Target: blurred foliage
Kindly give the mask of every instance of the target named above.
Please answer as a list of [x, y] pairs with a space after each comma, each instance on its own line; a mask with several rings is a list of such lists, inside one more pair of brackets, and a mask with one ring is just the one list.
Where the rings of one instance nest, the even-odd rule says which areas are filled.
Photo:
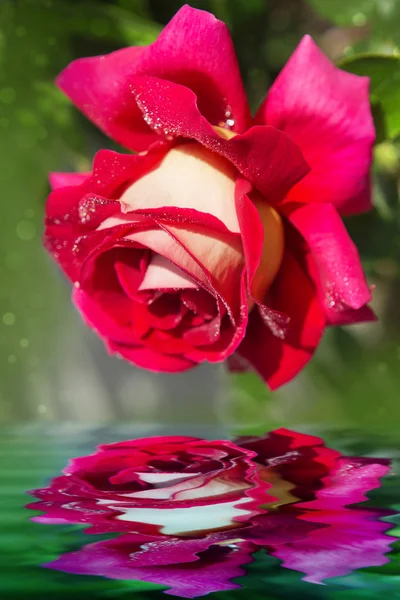
[[[48, 189], [47, 172], [53, 170], [87, 170], [96, 149], [112, 145], [54, 88], [54, 77], [74, 58], [108, 52], [130, 44], [148, 45], [184, 2], [176, 0], [0, 0], [0, 181], [2, 189], [0, 255], [0, 419], [17, 420], [61, 418], [66, 414], [81, 419], [81, 399], [68, 387], [60, 394], [60, 372], [65, 382], [78, 377], [89, 387], [87, 367], [70, 353], [69, 338], [81, 340], [84, 328], [74, 316], [69, 299], [70, 290], [41, 247], [43, 208]], [[254, 375], [224, 377], [218, 418], [239, 422], [295, 423], [299, 422], [351, 424], [373, 429], [395, 429], [400, 415], [398, 398], [400, 386], [400, 212], [399, 191], [400, 169], [400, 83], [399, 78], [400, 2], [394, 0], [192, 0], [191, 5], [213, 12], [231, 28], [243, 76], [253, 110], [259, 105], [268, 88], [304, 33], [311, 33], [324, 51], [349, 71], [372, 76], [372, 99], [380, 143], [376, 146], [374, 174], [375, 210], [369, 214], [347, 220], [349, 230], [359, 247], [369, 279], [375, 287], [374, 302], [380, 323], [329, 331], [315, 359], [300, 378], [277, 393], [271, 395]], [[92, 391], [94, 409], [87, 409], [86, 418], [137, 418], [139, 401], [132, 391], [130, 412], [117, 408], [121, 391], [109, 385], [110, 372], [120, 373], [116, 360], [107, 357], [99, 341], [95, 347], [101, 357], [91, 381], [99, 381]], [[100, 413], [98, 391], [106, 395], [107, 410]], [[177, 377], [165, 384], [173, 398]], [[72, 408], [65, 412], [65, 397]], [[190, 382], [182, 389], [191, 394]], [[73, 364], [74, 374], [67, 372]]]
[[370, 92], [377, 133], [377, 141], [381, 142], [388, 139], [392, 140], [397, 138], [400, 134], [400, 56], [391, 55], [367, 54], [360, 54], [345, 59], [339, 62], [339, 66], [343, 69], [360, 76], [368, 76], [370, 79]]

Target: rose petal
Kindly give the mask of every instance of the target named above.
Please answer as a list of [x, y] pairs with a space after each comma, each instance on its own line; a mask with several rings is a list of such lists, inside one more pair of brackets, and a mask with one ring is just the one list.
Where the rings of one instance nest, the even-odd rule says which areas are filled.
[[265, 126], [256, 126], [243, 133], [229, 138], [221, 136], [207, 121], [199, 111], [195, 94], [186, 87], [153, 77], [139, 76], [132, 79], [132, 91], [138, 99], [145, 117], [151, 114], [151, 120], [170, 136], [194, 139], [205, 147], [230, 161], [246, 179], [252, 182], [271, 204], [279, 203], [291, 188], [308, 172], [309, 168], [298, 147], [286, 134], [273, 127]]
[[[137, 548], [136, 536], [129, 535], [114, 539], [84, 546], [81, 550], [64, 554], [57, 559], [43, 566], [73, 574], [99, 575], [113, 579], [140, 580], [167, 586], [170, 588], [164, 593], [186, 598], [192, 598], [213, 592], [232, 590], [241, 586], [235, 583], [231, 580], [245, 574], [241, 567], [251, 561], [250, 546], [245, 543], [239, 544], [234, 550], [228, 546], [212, 545], [212, 539], [196, 540], [177, 540], [173, 538], [170, 542], [159, 541], [155, 538], [147, 538], [148, 550], [135, 552]], [[158, 560], [162, 555], [161, 564]]]
[[79, 185], [85, 181], [90, 177], [91, 173], [89, 172], [85, 173], [67, 172], [53, 172], [49, 174], [49, 182], [52, 189], [53, 190], [63, 187]]
[[325, 307], [330, 311], [335, 310], [339, 312], [348, 308], [358, 310], [371, 300], [371, 293], [367, 285], [357, 249], [347, 232], [345, 227], [335, 208], [331, 204], [317, 205], [299, 205], [298, 208], [287, 206], [286, 213], [290, 221], [301, 234], [306, 241], [311, 251], [319, 276], [319, 286]]
[[118, 354], [126, 360], [134, 364], [139, 367], [156, 372], [178, 372], [185, 371], [196, 366], [196, 363], [179, 355], [169, 355], [158, 353], [149, 348], [143, 347], [133, 347], [124, 345], [111, 341], [107, 341], [107, 346], [111, 354]]
[[185, 289], [192, 288], [196, 289], [198, 286], [194, 280], [177, 266], [169, 260], [162, 256], [157, 254], [153, 254], [143, 279], [138, 290], [175, 289]]
[[90, 297], [87, 293], [80, 289], [74, 287], [72, 301], [78, 309], [86, 324], [95, 330], [99, 336], [105, 340], [111, 339], [115, 342], [126, 344], [137, 344], [141, 342], [138, 334], [132, 327], [124, 326], [119, 323], [98, 303]]
[[371, 208], [371, 189], [369, 175], [372, 159], [372, 150], [375, 134], [369, 99], [369, 79], [344, 72], [331, 63], [309, 36], [305, 36], [273, 84], [255, 120], [259, 123], [272, 125], [284, 131], [301, 149], [311, 169], [310, 173], [296, 185], [289, 195], [290, 199], [306, 203], [331, 202], [344, 214], [359, 213]]
[[311, 357], [319, 342], [325, 326], [325, 318], [314, 288], [305, 272], [301, 268], [296, 260], [287, 248], [280, 271], [267, 297], [266, 303], [274, 309], [278, 310], [290, 317], [290, 321], [287, 333], [276, 331], [275, 336], [264, 323], [257, 310], [253, 310], [250, 316], [245, 338], [238, 349], [238, 353], [249, 362], [268, 384], [271, 389], [275, 389], [292, 379], [305, 365]]
[[322, 478], [328, 475], [336, 463], [337, 459], [341, 457], [340, 452], [326, 447], [322, 439], [318, 437], [300, 433], [283, 428], [279, 428], [263, 436], [239, 438], [236, 443], [246, 449], [256, 452], [256, 462], [264, 465], [284, 480], [292, 484], [291, 493], [298, 498], [309, 500], [315, 497], [316, 490], [320, 488]]
[[80, 110], [107, 134], [121, 144], [131, 149], [144, 150], [155, 137], [153, 130], [146, 124], [132, 94], [131, 87], [132, 78], [139, 73], [156, 76], [182, 84], [193, 90], [197, 96], [200, 110], [215, 125], [228, 121], [236, 131], [244, 131], [248, 126], [250, 115], [233, 45], [226, 25], [207, 12], [184, 6], [174, 17], [152, 45], [142, 48], [128, 48], [103, 56], [81, 59], [72, 62], [58, 77], [57, 84], [67, 94]]
[[146, 211], [146, 209], [165, 208], [171, 205], [174, 210], [181, 208], [190, 208], [216, 217], [232, 232], [239, 233], [239, 227], [236, 214], [234, 200], [236, 171], [232, 164], [216, 154], [205, 149], [197, 143], [188, 143], [172, 149], [167, 153], [159, 165], [127, 188], [120, 198], [123, 212], [134, 210]]
[[284, 243], [283, 225], [279, 216], [274, 209], [258, 198], [251, 199], [248, 194], [252, 191], [250, 185], [246, 180], [238, 179], [236, 186], [236, 208], [239, 221], [246, 264], [249, 291], [253, 299], [264, 305], [265, 295], [279, 269], [283, 257]]
[[304, 511], [301, 519], [308, 522], [325, 525], [322, 529], [318, 528], [312, 531], [302, 540], [296, 540], [288, 546], [279, 547], [273, 554], [282, 560], [284, 567], [301, 571], [306, 574], [305, 581], [320, 583], [326, 578], [343, 576], [359, 568], [382, 565], [389, 561], [384, 555], [390, 550], [390, 545], [393, 539], [383, 534], [392, 524], [378, 520], [386, 514], [384, 510], [379, 510], [344, 508], [350, 504], [364, 502], [369, 491], [380, 486], [380, 478], [389, 471], [389, 461], [384, 459], [343, 457], [337, 460], [335, 465], [322, 480], [322, 486], [316, 493], [316, 499], [298, 504], [297, 508]]

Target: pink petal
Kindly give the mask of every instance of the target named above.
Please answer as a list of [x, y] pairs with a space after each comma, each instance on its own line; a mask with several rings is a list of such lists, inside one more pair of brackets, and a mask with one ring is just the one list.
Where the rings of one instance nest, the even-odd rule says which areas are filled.
[[244, 131], [249, 124], [250, 115], [233, 45], [226, 25], [209, 13], [184, 6], [165, 28], [156, 41], [148, 47], [123, 49], [105, 56], [80, 59], [73, 62], [59, 75], [57, 83], [85, 115], [89, 118], [107, 134], [121, 144], [131, 149], [144, 150], [156, 135], [144, 121], [131, 90], [132, 78], [136, 75], [152, 75], [184, 85], [193, 90], [197, 97], [200, 110], [210, 122], [216, 125], [228, 121], [235, 131]]
[[274, 309], [282, 312], [290, 317], [289, 327], [287, 333], [282, 335], [274, 335], [271, 330], [264, 322], [256, 308], [250, 315], [245, 338], [238, 350], [239, 355], [246, 360], [260, 375], [268, 384], [271, 389], [275, 389], [292, 379], [306, 364], [312, 356], [319, 342], [325, 326], [325, 318], [314, 288], [305, 272], [301, 268], [298, 262], [287, 248], [280, 271], [267, 296], [266, 303]]
[[371, 208], [371, 189], [369, 176], [372, 159], [372, 150], [375, 134], [369, 99], [369, 79], [341, 71], [322, 53], [309, 36], [305, 36], [272, 86], [264, 103], [259, 110], [256, 120], [259, 123], [272, 125], [284, 131], [301, 149], [311, 168], [310, 173], [290, 192], [289, 199], [306, 203], [331, 202], [344, 214], [363, 212]]
[[309, 171], [309, 167], [296, 144], [291, 141], [287, 135], [273, 127], [265, 126], [253, 127], [244, 133], [233, 137], [220, 135], [201, 114], [198, 108], [195, 94], [186, 87], [153, 77], [139, 76], [132, 79], [132, 91], [140, 101], [144, 116], [151, 119], [151, 123], [157, 123], [157, 128], [171, 136], [194, 139], [210, 150], [229, 160], [245, 178], [252, 182], [271, 204], [275, 204], [282, 200], [290, 189]]
[[333, 526], [328, 528], [316, 529], [302, 539], [294, 541], [287, 545], [281, 545], [272, 554], [281, 560], [284, 567], [305, 573], [303, 580], [312, 583], [321, 583], [328, 578], [348, 575], [357, 569], [384, 565], [389, 559], [384, 555], [390, 551], [390, 544], [394, 540], [383, 532], [388, 528], [388, 524], [376, 520], [379, 515], [371, 511], [353, 511], [350, 517], [352, 524], [348, 529]]
[[[233, 550], [228, 546], [212, 545], [212, 536], [203, 540], [182, 540], [174, 538], [168, 541], [157, 541], [157, 538], [144, 538], [143, 545], [147, 542], [148, 547], [156, 546], [155, 550], [142, 551], [138, 548], [137, 535], [127, 535], [116, 539], [89, 544], [77, 551], [64, 554], [44, 567], [76, 574], [99, 575], [113, 579], [140, 580], [163, 585], [169, 588], [165, 593], [186, 598], [192, 598], [213, 592], [232, 590], [241, 586], [236, 583], [231, 583], [233, 579], [245, 574], [242, 566], [251, 562], [251, 547], [246, 543], [242, 543]], [[161, 554], [163, 562], [158, 561]]]
[[49, 180], [52, 190], [62, 187], [70, 186], [79, 185], [85, 181], [90, 177], [91, 173], [60, 172], [53, 172], [49, 174]]
[[328, 475], [322, 479], [322, 485], [316, 493], [316, 500], [295, 505], [303, 511], [302, 520], [325, 527], [312, 530], [303, 540], [296, 540], [288, 546], [282, 546], [272, 553], [283, 561], [283, 566], [305, 573], [304, 580], [314, 583], [320, 583], [327, 578], [346, 575], [356, 569], [373, 566], [379, 566], [389, 561], [384, 554], [390, 551], [390, 544], [394, 540], [383, 533], [391, 527], [390, 523], [380, 521], [387, 511], [367, 508], [353, 509], [345, 506], [366, 501], [369, 491], [380, 486], [380, 480], [389, 470], [389, 461], [384, 459], [364, 458], [349, 458], [343, 457], [338, 459]]
[[336, 210], [332, 205], [327, 204], [321, 205], [313, 204], [287, 210], [287, 215], [290, 221], [301, 234], [308, 244], [318, 272], [320, 288], [324, 305], [331, 313], [334, 309], [339, 314], [349, 308], [357, 311], [371, 300], [371, 293], [367, 285], [357, 249], [349, 236], [343, 223]]
[[365, 502], [368, 498], [367, 493], [381, 485], [380, 479], [390, 471], [390, 461], [387, 459], [340, 457], [336, 462], [330, 473], [323, 478], [323, 486], [318, 492], [315, 500], [297, 505], [298, 507], [313, 511], [315, 510], [324, 511], [334, 511], [349, 505]]

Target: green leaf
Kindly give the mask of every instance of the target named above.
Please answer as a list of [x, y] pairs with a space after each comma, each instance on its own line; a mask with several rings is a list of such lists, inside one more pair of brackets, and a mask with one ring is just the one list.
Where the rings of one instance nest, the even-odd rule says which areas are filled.
[[347, 58], [343, 60], [339, 63], [340, 68], [355, 74], [370, 77], [371, 82], [370, 89], [372, 107], [377, 131], [377, 141], [382, 141], [386, 139], [394, 139], [400, 135], [400, 56], [366, 53]]

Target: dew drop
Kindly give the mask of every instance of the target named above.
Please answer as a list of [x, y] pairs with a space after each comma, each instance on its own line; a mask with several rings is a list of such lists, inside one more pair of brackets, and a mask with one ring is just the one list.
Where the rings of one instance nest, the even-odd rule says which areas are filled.
[[284, 340], [286, 336], [288, 326], [290, 321], [290, 317], [272, 310], [265, 306], [259, 305], [258, 307], [259, 313], [262, 319], [265, 324], [271, 331], [274, 336], [280, 338], [278, 339]]
[[227, 106], [225, 110], [224, 116], [225, 120], [223, 122], [219, 123], [219, 127], [220, 126], [227, 129], [231, 129], [235, 124], [235, 119], [234, 119], [232, 114], [232, 110], [230, 106]]

